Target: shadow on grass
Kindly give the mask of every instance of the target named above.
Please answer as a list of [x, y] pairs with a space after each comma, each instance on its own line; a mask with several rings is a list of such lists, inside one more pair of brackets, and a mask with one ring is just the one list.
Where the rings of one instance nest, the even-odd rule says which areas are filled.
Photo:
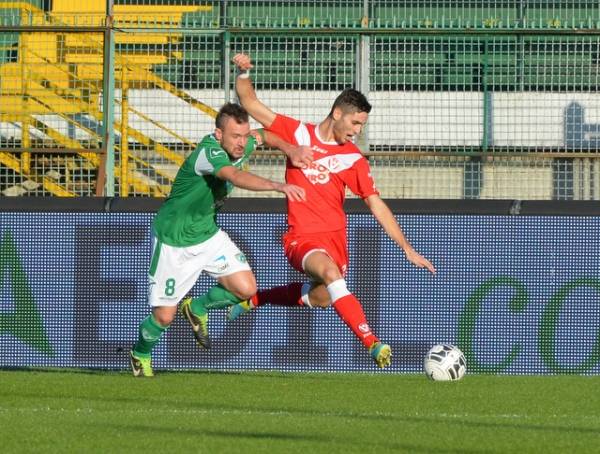
[[[327, 435], [307, 435], [285, 432], [240, 432], [238, 427], [231, 431], [196, 428], [177, 428], [161, 427], [138, 424], [119, 424], [96, 422], [94, 426], [114, 430], [120, 433], [129, 430], [147, 438], [151, 434], [165, 434], [170, 437], [175, 434], [187, 437], [195, 437], [199, 438], [212, 437], [225, 440], [230, 444], [237, 440], [273, 441], [290, 442], [301, 442], [312, 443], [317, 446], [307, 447], [308, 453], [319, 445], [323, 445], [325, 449], [312, 452], [330, 452], [333, 448], [337, 452], [341, 446], [347, 445], [348, 450], [360, 448], [361, 443], [354, 439], [341, 438], [335, 434]], [[381, 440], [374, 444], [371, 440], [365, 440], [365, 449], [372, 450], [385, 449], [386, 452], [406, 452], [428, 454], [438, 453], [447, 454], [490, 454], [499, 451], [484, 449], [451, 449], [434, 446], [422, 446], [392, 442]]]
[[[301, 379], [305, 381], [340, 381], [346, 378], [353, 379], [360, 377], [371, 380], [377, 378], [390, 379], [394, 375], [381, 372], [288, 372], [272, 370], [244, 370], [190, 369], [173, 370], [153, 367], [157, 375], [154, 379], [177, 377], [188, 375], [227, 376], [238, 376], [275, 379], [280, 380], [296, 380]], [[55, 374], [87, 374], [100, 376], [107, 375], [131, 375], [130, 369], [126, 367], [122, 368], [68, 368], [24, 366], [1, 366], [0, 372], [29, 372]], [[422, 374], [404, 374], [403, 379], [409, 381], [422, 381]]]
[[477, 428], [506, 429], [543, 432], [566, 433], [570, 432], [573, 433], [600, 435], [600, 429], [596, 428], [579, 427], [552, 425], [541, 425], [506, 422], [496, 422], [474, 421], [470, 421], [465, 418], [424, 418], [406, 417], [404, 420], [414, 422], [421, 422], [429, 424], [433, 422]]
[[34, 367], [30, 366], [26, 367], [8, 367], [4, 366], [0, 368], [0, 372], [9, 373], [21, 373], [25, 372], [34, 373], [57, 374], [80, 375], [85, 374], [90, 375], [101, 376], [130, 375], [132, 374], [129, 370], [120, 368], [110, 369], [82, 368], [69, 368], [47, 367]]
[[147, 436], [149, 434], [159, 434], [163, 433], [169, 435], [177, 434], [188, 437], [198, 437], [213, 436], [230, 440], [234, 438], [249, 439], [262, 439], [292, 441], [331, 442], [330, 437], [315, 435], [307, 435], [287, 433], [263, 432], [240, 432], [238, 425], [230, 431], [218, 430], [213, 430], [189, 427], [185, 428], [159, 427], [160, 426], [137, 424], [129, 424], [125, 423], [119, 424], [96, 422], [94, 426], [101, 426], [119, 431], [130, 430], [136, 432], [140, 432]]

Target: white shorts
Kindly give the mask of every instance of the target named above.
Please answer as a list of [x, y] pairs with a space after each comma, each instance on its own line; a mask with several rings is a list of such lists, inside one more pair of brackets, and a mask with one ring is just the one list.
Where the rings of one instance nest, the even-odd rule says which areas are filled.
[[179, 302], [192, 288], [203, 271], [215, 279], [241, 271], [250, 271], [251, 269], [244, 255], [224, 231], [220, 230], [208, 240], [200, 244], [188, 247], [174, 247], [162, 243], [155, 238], [149, 274], [149, 305], [154, 306], [176, 306]]

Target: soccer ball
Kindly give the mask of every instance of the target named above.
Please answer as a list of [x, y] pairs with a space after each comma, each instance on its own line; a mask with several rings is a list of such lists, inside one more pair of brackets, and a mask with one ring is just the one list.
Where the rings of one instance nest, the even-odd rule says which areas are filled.
[[440, 344], [432, 347], [427, 354], [424, 361], [424, 369], [427, 376], [434, 381], [448, 381], [459, 380], [465, 375], [466, 369], [466, 361], [464, 356], [460, 349], [452, 345], [444, 344]]

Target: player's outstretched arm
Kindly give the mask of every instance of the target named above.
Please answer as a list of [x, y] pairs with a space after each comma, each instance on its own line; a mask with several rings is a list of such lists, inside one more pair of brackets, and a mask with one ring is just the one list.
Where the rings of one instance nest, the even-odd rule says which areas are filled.
[[293, 201], [306, 201], [305, 190], [299, 186], [277, 182], [261, 177], [250, 172], [240, 170], [233, 166], [224, 166], [215, 175], [222, 180], [228, 181], [235, 186], [244, 189], [256, 191], [276, 191], [285, 194], [287, 198]]
[[238, 73], [235, 84], [240, 103], [256, 121], [260, 123], [265, 127], [270, 127], [277, 115], [257, 98], [252, 82], [249, 76], [249, 71], [253, 66], [248, 55], [241, 53], [235, 55], [232, 60], [238, 69]]
[[284, 140], [274, 133], [263, 130], [263, 133], [266, 145], [272, 148], [276, 148], [282, 151], [290, 160], [293, 166], [301, 168], [307, 168], [312, 162], [314, 157], [312, 149], [308, 146], [298, 146], [291, 144]]
[[407, 259], [416, 266], [420, 268], [425, 268], [435, 275], [436, 270], [429, 260], [419, 254], [409, 243], [391, 211], [385, 202], [377, 195], [371, 195], [364, 200], [372, 213], [389, 237], [399, 245], [404, 251]]

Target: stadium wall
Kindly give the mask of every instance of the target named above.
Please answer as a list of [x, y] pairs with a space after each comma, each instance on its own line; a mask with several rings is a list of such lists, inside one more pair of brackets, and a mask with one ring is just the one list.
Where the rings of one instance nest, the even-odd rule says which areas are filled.
[[[349, 240], [351, 265], [347, 282], [361, 299], [371, 324], [378, 335], [394, 347], [394, 362], [388, 372], [419, 372], [425, 351], [434, 343], [447, 342], [459, 345], [466, 354], [470, 371], [513, 374], [600, 373], [599, 238], [600, 204], [595, 202], [443, 201], [389, 201], [414, 246], [433, 261], [439, 270], [436, 277], [409, 265], [358, 200], [348, 201]], [[0, 367], [61, 367], [126, 368], [128, 350], [137, 337], [137, 323], [146, 315], [146, 274], [150, 251], [150, 222], [160, 201], [153, 199], [0, 199]], [[377, 368], [332, 310], [309, 310], [266, 307], [234, 323], [225, 323], [223, 310], [211, 313], [210, 328], [214, 347], [209, 351], [198, 351], [188, 326], [178, 318], [156, 350], [155, 364], [158, 369], [272, 369], [286, 371], [351, 371], [374, 372]], [[221, 225], [247, 253], [261, 288], [277, 285], [301, 278], [285, 262], [278, 240], [286, 225], [282, 200], [231, 199], [220, 216]], [[192, 293], [201, 294], [212, 284], [210, 279], [202, 276]]]

